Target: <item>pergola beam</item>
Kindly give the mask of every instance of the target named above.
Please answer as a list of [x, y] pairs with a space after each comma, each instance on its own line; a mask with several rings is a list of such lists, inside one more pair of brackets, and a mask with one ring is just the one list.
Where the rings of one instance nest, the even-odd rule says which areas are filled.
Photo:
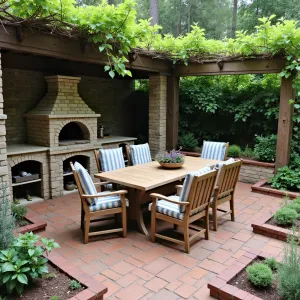
[[[107, 63], [107, 55], [100, 53], [95, 45], [91, 43], [86, 44], [84, 48], [78, 39], [72, 39], [65, 37], [60, 37], [23, 28], [24, 32], [22, 40], [18, 39], [16, 32], [16, 27], [6, 25], [5, 30], [3, 26], [0, 27], [0, 48], [26, 53], [32, 53], [30, 54], [52, 57], [74, 61], [104, 65]], [[126, 64], [127, 68], [137, 70], [166, 74], [172, 74], [172, 65], [170, 61], [154, 59], [140, 55], [131, 63]]]
[[191, 64], [187, 65], [178, 65], [175, 67], [174, 74], [176, 76], [182, 77], [187, 76], [195, 76], [218, 75], [231, 75], [254, 74], [260, 74], [277, 73], [281, 72], [285, 65], [285, 60], [280, 58], [274, 59], [255, 59], [240, 61], [233, 61], [215, 62]]

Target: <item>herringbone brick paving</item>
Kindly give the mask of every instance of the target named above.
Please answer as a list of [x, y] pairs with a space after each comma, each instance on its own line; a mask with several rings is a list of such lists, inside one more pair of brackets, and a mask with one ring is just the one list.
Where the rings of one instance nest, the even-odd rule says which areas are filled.
[[133, 230], [129, 230], [129, 236], [125, 239], [116, 235], [97, 237], [93, 238], [87, 245], [83, 244], [80, 226], [80, 201], [77, 193], [31, 205], [29, 211], [30, 217], [46, 219], [48, 224], [45, 232], [39, 234], [49, 238], [54, 238], [62, 247], [56, 250], [62, 256], [73, 263], [108, 287], [108, 292], [104, 299], [164, 299], [199, 299], [204, 300], [211, 299], [206, 283], [232, 263], [250, 248], [254, 248], [264, 250], [275, 257], [280, 257], [285, 243], [252, 233], [251, 222], [259, 218], [266, 212], [273, 213], [280, 205], [281, 199], [251, 192], [251, 186], [243, 183], [238, 183], [235, 202], [236, 212], [236, 222], [231, 222], [228, 218], [221, 219], [218, 232], [210, 231], [210, 240], [200, 239], [193, 244], [189, 255], [185, 254], [179, 246], [166, 242], [151, 243], [147, 237]]

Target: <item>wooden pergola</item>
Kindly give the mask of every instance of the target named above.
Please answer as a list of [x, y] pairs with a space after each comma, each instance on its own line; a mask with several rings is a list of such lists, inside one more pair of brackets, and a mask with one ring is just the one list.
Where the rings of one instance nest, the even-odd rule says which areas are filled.
[[[183, 65], [173, 65], [170, 60], [156, 59], [142, 55], [131, 55], [127, 67], [132, 71], [133, 79], [149, 78], [150, 82], [149, 105], [149, 144], [156, 151], [177, 147], [178, 137], [179, 95], [179, 77], [191, 76], [229, 75], [252, 74], [268, 74], [281, 72], [285, 65], [285, 60], [281, 58], [265, 59], [229, 60], [221, 62], [192, 63], [187, 66]], [[101, 67], [107, 63], [107, 57], [98, 51], [94, 45], [83, 43], [79, 40], [55, 36], [40, 32], [34, 32], [28, 29], [11, 26], [5, 26], [0, 28], [0, 47], [2, 51], [2, 67], [9, 66], [26, 68], [28, 64], [34, 64], [36, 68], [43, 68], [57, 73], [63, 70], [71, 73], [76, 71], [80, 73], [108, 77]], [[280, 102], [278, 126], [278, 139], [276, 153], [276, 169], [289, 164], [292, 127], [293, 105], [289, 105], [289, 100], [295, 98], [295, 91], [292, 86], [292, 78], [283, 78], [281, 83]], [[151, 137], [155, 140], [155, 144], [151, 145]], [[17, 60], [15, 54], [19, 52]], [[19, 54], [23, 55], [21, 60]], [[52, 64], [55, 59], [56, 64]]]

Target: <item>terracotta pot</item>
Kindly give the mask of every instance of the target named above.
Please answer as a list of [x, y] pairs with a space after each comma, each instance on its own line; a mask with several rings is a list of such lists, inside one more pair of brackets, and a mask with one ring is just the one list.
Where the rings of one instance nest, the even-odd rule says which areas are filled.
[[73, 182], [69, 182], [65, 184], [65, 190], [70, 191], [74, 190], [75, 188], [75, 184]]
[[163, 163], [159, 162], [159, 163], [163, 168], [174, 169], [182, 167], [182, 166], [184, 163], [185, 162], [177, 163]]

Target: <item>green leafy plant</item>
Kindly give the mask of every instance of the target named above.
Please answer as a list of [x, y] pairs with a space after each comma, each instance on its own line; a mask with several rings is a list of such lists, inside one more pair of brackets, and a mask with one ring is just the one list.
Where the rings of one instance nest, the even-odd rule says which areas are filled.
[[279, 293], [284, 299], [289, 300], [298, 300], [300, 297], [300, 253], [299, 240], [299, 236], [296, 236], [294, 231], [294, 233], [288, 237], [288, 243], [284, 250], [284, 254], [283, 259], [278, 269], [278, 289]]
[[196, 147], [198, 147], [199, 144], [197, 139], [196, 139], [194, 134], [192, 133], [188, 133], [181, 135], [178, 140], [178, 145], [184, 150], [190, 151], [194, 151]]
[[55, 273], [46, 273], [48, 274], [43, 274], [42, 278], [45, 279], [53, 279], [57, 277]]
[[20, 227], [25, 226], [29, 224], [29, 222], [25, 220], [21, 220], [17, 222], [19, 226]]
[[263, 263], [254, 263], [254, 264], [248, 267], [247, 267], [246, 271], [248, 276], [249, 281], [255, 286], [261, 288], [266, 288], [271, 286], [274, 280], [274, 276], [270, 267], [267, 265]]
[[278, 269], [279, 265], [279, 264], [275, 258], [273, 257], [269, 257], [271, 258], [268, 258], [264, 260], [264, 264], [265, 264], [271, 269], [274, 271], [276, 271]]
[[22, 220], [26, 215], [28, 211], [28, 208], [25, 206], [12, 204], [11, 207], [12, 213], [14, 217], [18, 220]]
[[71, 280], [70, 285], [70, 289], [72, 290], [76, 290], [80, 288], [81, 288], [81, 284], [75, 280]]
[[55, 295], [56, 296], [53, 296], [49, 299], [52, 300], [59, 300], [59, 297]]
[[279, 168], [276, 175], [272, 178], [269, 181], [272, 187], [282, 190], [299, 191], [300, 189], [300, 180], [299, 173], [300, 169], [293, 169], [288, 166], [284, 166], [286, 167]]
[[228, 149], [228, 156], [231, 157], [236, 158], [240, 157], [242, 152], [240, 146], [236, 145], [230, 145]]
[[297, 219], [298, 217], [298, 215], [296, 211], [288, 207], [281, 207], [274, 215], [274, 219], [277, 224], [284, 226], [293, 225]]
[[250, 158], [254, 158], [255, 156], [253, 149], [251, 148], [250, 148], [247, 144], [245, 148], [242, 152], [242, 156], [248, 157]]
[[292, 202], [292, 203], [288, 205], [288, 208], [295, 210], [299, 215], [300, 211], [300, 203], [298, 202]]
[[[49, 253], [52, 249], [60, 247], [53, 239], [40, 238], [39, 236], [34, 234], [32, 232], [19, 235], [8, 249], [0, 251], [0, 282], [5, 286], [8, 293], [10, 294], [15, 291], [20, 295], [21, 295], [26, 285], [34, 278], [42, 278], [42, 276], [48, 272], [47, 263], [48, 259], [43, 256], [43, 252]], [[42, 246], [37, 246], [38, 241], [42, 243]]]
[[275, 160], [276, 154], [276, 150], [277, 136], [275, 135], [272, 135], [264, 137], [262, 136], [257, 136], [256, 138], [256, 142], [254, 148], [254, 153], [257, 158], [261, 161], [266, 162], [274, 162]]
[[12, 216], [10, 208], [10, 202], [6, 195], [6, 187], [2, 185], [2, 188], [0, 192], [0, 250], [6, 249], [10, 246], [12, 242], [14, 237], [13, 233], [16, 227], [15, 224], [15, 218]]

